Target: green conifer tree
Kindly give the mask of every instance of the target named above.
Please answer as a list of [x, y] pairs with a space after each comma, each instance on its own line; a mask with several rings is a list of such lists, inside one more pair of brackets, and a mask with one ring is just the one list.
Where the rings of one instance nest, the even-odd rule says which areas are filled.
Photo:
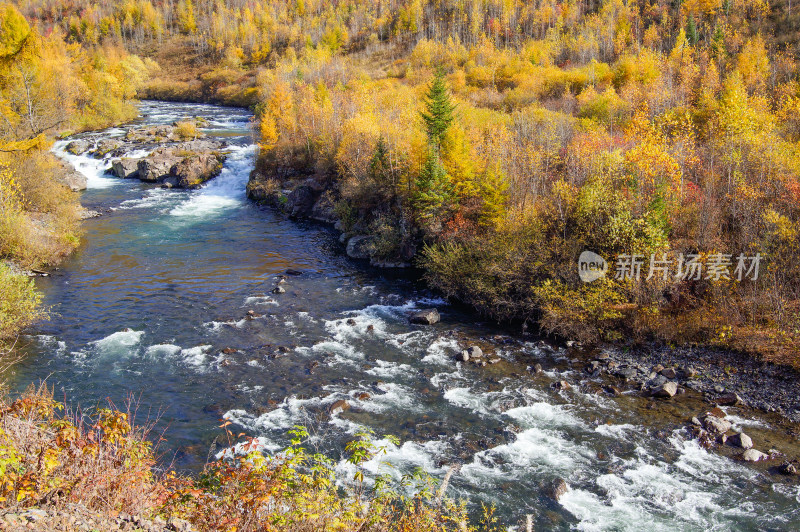
[[443, 72], [440, 69], [435, 76], [426, 95], [425, 107], [425, 111], [421, 112], [421, 116], [424, 122], [429, 144], [434, 149], [438, 151], [445, 133], [454, 120], [455, 105], [451, 100]]
[[451, 181], [440, 161], [438, 154], [432, 149], [428, 155], [421, 171], [415, 182], [415, 190], [413, 198], [413, 205], [417, 214], [419, 221], [429, 226], [434, 224], [446, 214], [453, 200], [453, 193]]
[[376, 144], [375, 151], [368, 167], [368, 173], [371, 178], [376, 181], [379, 185], [383, 185], [389, 183], [391, 179], [391, 171], [389, 159], [389, 149], [383, 136], [380, 136]]
[[687, 23], [686, 32], [686, 36], [690, 44], [693, 46], [697, 45], [698, 41], [698, 33], [694, 15], [690, 15]]

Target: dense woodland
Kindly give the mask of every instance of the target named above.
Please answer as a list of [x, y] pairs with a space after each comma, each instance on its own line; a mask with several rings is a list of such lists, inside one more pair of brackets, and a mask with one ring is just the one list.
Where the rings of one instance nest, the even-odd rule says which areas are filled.
[[[408, 1], [118, 2], [58, 1], [20, 2], [17, 7], [33, 25], [29, 36], [5, 16], [11, 43], [5, 46], [4, 98], [12, 115], [2, 129], [7, 142], [25, 142], [125, 118], [124, 102], [139, 88], [139, 96], [252, 106], [257, 115], [261, 152], [257, 171], [278, 190], [287, 168], [310, 170], [328, 184], [332, 201], [348, 232], [377, 235], [371, 255], [385, 260], [413, 260], [424, 269], [431, 284], [495, 317], [542, 325], [547, 331], [587, 341], [631, 339], [715, 343], [787, 360], [798, 340], [798, 231], [800, 104], [793, 5], [755, 1], [622, 2]], [[760, 253], [765, 257], [758, 281], [655, 276], [647, 283], [607, 278], [587, 285], [578, 281], [576, 257], [586, 248], [612, 260], [620, 253], [662, 257], [674, 262], [694, 253], [703, 264], [720, 252], [735, 257]], [[75, 83], [57, 88], [41, 83], [36, 124], [24, 118], [14, 97], [30, 72], [44, 73], [49, 68], [67, 68]], [[2, 253], [20, 255], [4, 240]]]

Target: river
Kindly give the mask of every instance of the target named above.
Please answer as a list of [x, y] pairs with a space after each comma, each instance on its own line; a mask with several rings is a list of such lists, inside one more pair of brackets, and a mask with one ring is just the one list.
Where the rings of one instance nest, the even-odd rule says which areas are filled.
[[[54, 316], [23, 338], [25, 357], [11, 378], [16, 390], [45, 378], [58, 396], [88, 411], [110, 400], [121, 406], [129, 393], [137, 400], [139, 419], [155, 419], [166, 440], [160, 450], [181, 469], [194, 470], [226, 448], [218, 427], [221, 418], [258, 439], [264, 451], [277, 451], [287, 443], [286, 431], [298, 423], [311, 428], [313, 445], [339, 459], [343, 444], [361, 429], [372, 429], [386, 454], [366, 464], [369, 471], [399, 476], [421, 468], [440, 479], [453, 463], [463, 464], [450, 483], [449, 495], [497, 505], [503, 522], [513, 526], [532, 513], [537, 530], [800, 530], [800, 492], [795, 481], [705, 450], [683, 433], [686, 420], [702, 405], [690, 398], [650, 405], [632, 393], [613, 398], [585, 385], [558, 391], [549, 386], [554, 380], [587, 381], [564, 347], [549, 348], [533, 338], [515, 337], [438, 298], [407, 277], [369, 269], [344, 257], [336, 234], [318, 225], [295, 222], [246, 200], [245, 187], [256, 152], [250, 136], [248, 111], [203, 105], [142, 102], [140, 124], [166, 124], [190, 115], [208, 119], [207, 134], [228, 139], [232, 149], [221, 175], [197, 191], [168, 190], [103, 174], [110, 161], [66, 154], [62, 140], [53, 149], [90, 178], [81, 202], [104, 215], [86, 221], [82, 247], [50, 277], [36, 280]], [[482, 368], [455, 362], [455, 354], [472, 343], [490, 347], [501, 361]], [[736, 425], [763, 439], [771, 436], [770, 422], [754, 414], [729, 410]], [[409, 325], [408, 311], [433, 306], [440, 310], [443, 322], [425, 327]], [[562, 477], [571, 488], [556, 502], [541, 486]], [[89, 140], [125, 135], [125, 127], [80, 136]], [[270, 292], [287, 268], [301, 273], [287, 276], [283, 295]], [[331, 416], [329, 406], [344, 398], [352, 408]], [[538, 377], [525, 370], [538, 361], [546, 371]], [[337, 467], [344, 480], [353, 474], [343, 459]], [[400, 437], [399, 447], [381, 438], [387, 433]]]

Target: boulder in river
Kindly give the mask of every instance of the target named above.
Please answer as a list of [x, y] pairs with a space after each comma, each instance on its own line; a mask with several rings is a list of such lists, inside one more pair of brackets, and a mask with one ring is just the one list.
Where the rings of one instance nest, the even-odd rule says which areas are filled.
[[[301, 185], [293, 190], [288, 194], [286, 207], [291, 217], [304, 217], [310, 214], [314, 205], [315, 199], [315, 192], [309, 185]], [[361, 259], [366, 257], [357, 257]]]
[[346, 401], [341, 399], [334, 402], [329, 409], [330, 415], [336, 415], [350, 408], [350, 404]]
[[746, 450], [753, 448], [753, 441], [746, 433], [741, 432], [733, 435], [727, 438], [727, 443], [735, 447], [738, 447]]
[[652, 390], [652, 395], [656, 397], [665, 398], [670, 398], [674, 396], [677, 392], [678, 387], [676, 382], [669, 381], [664, 383], [657, 387]]
[[139, 160], [137, 164], [138, 176], [139, 179], [146, 182], [158, 182], [163, 180], [170, 176], [172, 167], [182, 160], [178, 157], [167, 154], [159, 153]]
[[632, 367], [623, 367], [616, 370], [613, 374], [624, 379], [627, 381], [635, 378], [637, 374], [637, 370]]
[[104, 139], [97, 142], [97, 143], [92, 153], [96, 158], [103, 158], [107, 155], [111, 154], [115, 154], [119, 151], [121, 151], [122, 146], [122, 142], [112, 139]]
[[482, 357], [483, 353], [479, 346], [471, 346], [464, 350], [463, 350], [461, 354], [464, 361], [469, 361], [470, 359], [474, 359]]
[[660, 374], [664, 377], [671, 380], [676, 379], [677, 375], [675, 368], [669, 367], [671, 368], [666, 368], [660, 371]]
[[414, 324], [418, 324], [431, 325], [437, 323], [440, 319], [440, 315], [437, 309], [425, 309], [416, 312], [410, 316], [410, 322]]
[[564, 479], [558, 478], [551, 482], [546, 486], [544, 490], [548, 497], [552, 498], [553, 500], [557, 501], [565, 494], [569, 491], [569, 487]]
[[212, 178], [217, 176], [221, 171], [224, 158], [214, 153], [204, 153], [184, 158], [171, 167], [170, 173], [178, 179], [177, 183], [180, 188], [195, 188]]
[[89, 143], [84, 140], [73, 140], [67, 144], [65, 148], [68, 153], [75, 155], [79, 155], [85, 153], [89, 148]]
[[314, 204], [311, 210], [310, 217], [314, 220], [325, 223], [334, 223], [337, 219], [335, 211], [335, 203], [330, 194], [323, 194]]
[[130, 158], [113, 159], [111, 170], [112, 174], [117, 177], [126, 179], [131, 178], [136, 178], [138, 175], [138, 159]]
[[739, 395], [731, 392], [732, 393], [727, 393], [720, 396], [713, 401], [719, 405], [726, 406], [740, 405], [743, 402]]
[[562, 381], [557, 381], [551, 384], [551, 388], [552, 388], [559, 391], [569, 390], [571, 388], [570, 384], [566, 381], [564, 380], [560, 380]]
[[791, 461], [787, 461], [779, 466], [778, 471], [785, 475], [798, 475], [799, 470], [796, 462]]
[[743, 461], [752, 462], [756, 462], [765, 460], [770, 459], [768, 455], [762, 452], [752, 448], [751, 448], [744, 451], [740, 457]]
[[707, 431], [716, 434], [724, 434], [730, 430], [732, 426], [730, 422], [725, 419], [719, 418], [715, 416], [711, 415], [706, 415], [703, 420], [703, 425]]

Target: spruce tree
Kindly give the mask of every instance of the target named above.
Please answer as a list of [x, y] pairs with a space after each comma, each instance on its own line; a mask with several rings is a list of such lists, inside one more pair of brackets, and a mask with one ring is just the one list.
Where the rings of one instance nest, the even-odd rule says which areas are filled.
[[688, 40], [692, 46], [696, 46], [698, 42], [698, 33], [694, 15], [690, 15], [687, 23], [686, 34]]
[[388, 183], [390, 179], [391, 172], [389, 160], [389, 149], [382, 135], [380, 136], [376, 144], [375, 150], [369, 165], [368, 172], [369, 176], [381, 185]]
[[436, 222], [449, 208], [453, 198], [452, 184], [446, 171], [442, 165], [436, 152], [432, 149], [428, 155], [421, 171], [415, 182], [415, 192], [413, 198], [414, 207], [419, 217], [420, 221], [430, 225]]
[[426, 95], [425, 107], [425, 111], [421, 112], [421, 116], [424, 122], [429, 144], [434, 149], [438, 151], [445, 133], [454, 120], [454, 113], [455, 107], [450, 98], [443, 72], [438, 70], [432, 82]]

